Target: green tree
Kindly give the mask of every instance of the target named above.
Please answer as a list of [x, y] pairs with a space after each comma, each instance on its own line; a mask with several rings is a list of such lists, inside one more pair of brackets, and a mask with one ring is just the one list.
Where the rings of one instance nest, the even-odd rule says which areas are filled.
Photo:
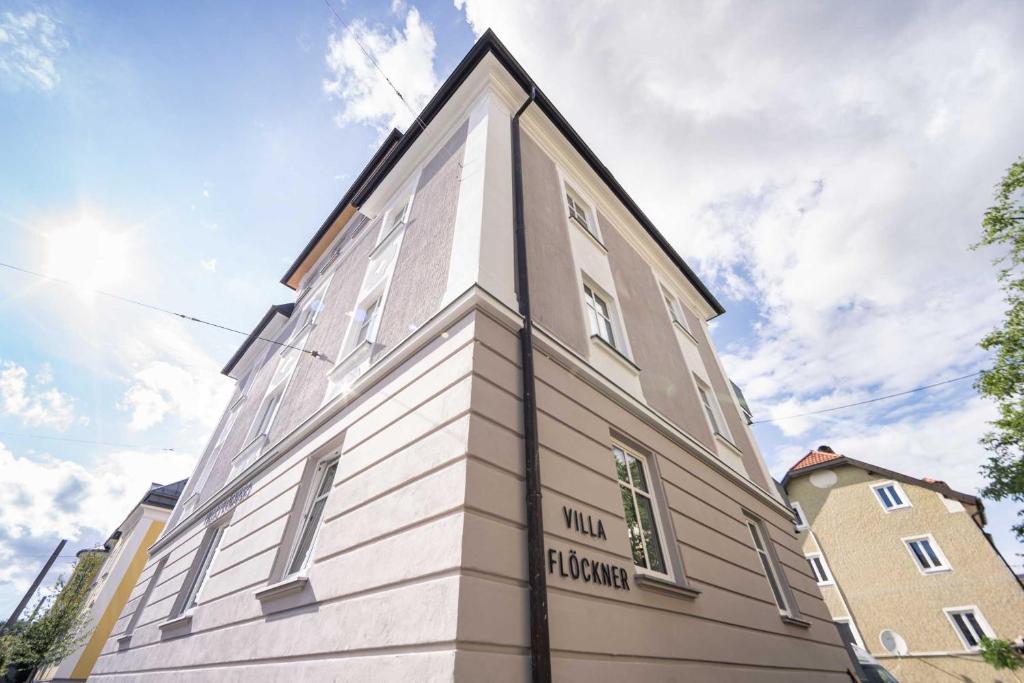
[[[999, 415], [981, 441], [992, 456], [981, 468], [989, 483], [981, 493], [996, 500], [1008, 499], [1024, 504], [1024, 157], [1020, 157], [1009, 169], [996, 189], [994, 205], [984, 215], [982, 240], [974, 247], [993, 246], [1006, 250], [994, 261], [999, 268], [998, 278], [1005, 295], [1007, 310], [1001, 326], [986, 336], [979, 345], [993, 353], [994, 362], [992, 368], [981, 373], [975, 385], [980, 394], [996, 401]], [[1018, 538], [1024, 541], [1024, 510], [1018, 510], [1019, 522], [1012, 527]]]
[[30, 622], [23, 622], [0, 642], [0, 665], [16, 664], [22, 670], [35, 670], [57, 662], [69, 655], [81, 644], [88, 635], [86, 631], [88, 612], [85, 607], [93, 582], [105, 558], [105, 554], [97, 552], [83, 553], [76, 564], [70, 578], [66, 583], [60, 578], [48, 595], [42, 598], [33, 613], [42, 612], [42, 616]]
[[997, 670], [1009, 670], [1017, 681], [1021, 680], [1015, 672], [1024, 668], [1024, 657], [1011, 641], [984, 637], [981, 640], [981, 652], [983, 659]]

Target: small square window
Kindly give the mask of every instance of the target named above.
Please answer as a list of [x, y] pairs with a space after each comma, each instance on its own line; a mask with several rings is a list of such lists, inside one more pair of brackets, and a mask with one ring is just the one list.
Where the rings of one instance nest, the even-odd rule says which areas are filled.
[[925, 536], [903, 540], [922, 573], [932, 573], [944, 571], [951, 569], [948, 562], [932, 536]]
[[834, 582], [827, 565], [821, 554], [814, 554], [806, 556], [811, 568], [811, 569], [819, 586], [826, 585], [832, 585]]
[[911, 506], [908, 498], [900, 486], [894, 482], [884, 482], [886, 483], [877, 484], [872, 487], [880, 503], [884, 510], [889, 511], [909, 507]]
[[984, 618], [976, 607], [966, 607], [962, 608], [951, 608], [944, 610], [965, 648], [970, 651], [980, 650], [982, 638], [993, 638], [994, 635]]
[[589, 234], [600, 241], [592, 211], [585, 201], [573, 189], [566, 185], [565, 190], [566, 202], [568, 213], [568, 218], [575, 223]]
[[794, 516], [795, 526], [797, 530], [803, 530], [807, 529], [809, 525], [801, 505], [799, 502], [793, 502], [791, 506]]

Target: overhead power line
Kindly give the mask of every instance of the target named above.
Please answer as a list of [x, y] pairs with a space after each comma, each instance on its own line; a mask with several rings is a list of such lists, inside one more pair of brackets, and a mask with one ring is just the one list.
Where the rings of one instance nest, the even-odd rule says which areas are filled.
[[155, 450], [167, 452], [173, 452], [176, 448], [126, 444], [112, 442], [64, 437], [35, 434], [4, 431], [0, 431], [0, 436], [8, 436], [12, 437], [38, 439], [103, 446], [118, 448], [145, 450]]
[[[47, 275], [6, 263], [0, 262], [1, 267], [59, 284], [79, 291], [83, 291], [134, 305], [183, 319], [187, 321], [205, 325], [233, 333], [248, 337], [249, 333], [217, 323], [212, 322], [116, 294], [81, 286], [71, 281]], [[263, 337], [257, 335], [256, 339], [311, 355], [312, 357], [326, 359], [325, 355], [315, 350], [308, 350], [283, 342]]]
[[970, 374], [915, 388], [891, 394], [853, 403], [833, 407], [825, 409], [780, 417], [753, 421], [752, 425], [775, 422], [827, 413], [864, 405], [880, 401], [891, 399], [948, 384], [972, 378], [984, 371], [978, 371]]
[[[354, 30], [349, 33], [354, 41], [366, 57], [379, 73], [388, 85], [408, 109], [422, 129], [426, 127], [416, 111], [389, 78], [373, 55], [363, 44]], [[339, 22], [345, 23], [343, 19], [331, 4], [329, 0], [322, 0]]]

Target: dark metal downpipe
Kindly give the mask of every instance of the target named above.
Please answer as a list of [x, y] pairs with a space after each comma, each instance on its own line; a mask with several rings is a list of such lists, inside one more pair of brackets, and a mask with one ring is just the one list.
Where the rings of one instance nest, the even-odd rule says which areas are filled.
[[524, 202], [520, 130], [519, 118], [536, 98], [536, 87], [531, 84], [530, 95], [511, 119], [511, 134], [513, 173], [513, 209], [516, 287], [519, 311], [523, 318], [523, 325], [519, 332], [521, 356], [527, 536], [532, 679], [533, 683], [550, 683], [552, 679], [546, 581], [544, 570], [544, 538], [540, 476], [539, 447], [537, 428], [536, 386], [533, 351], [533, 328], [530, 304], [525, 233]]

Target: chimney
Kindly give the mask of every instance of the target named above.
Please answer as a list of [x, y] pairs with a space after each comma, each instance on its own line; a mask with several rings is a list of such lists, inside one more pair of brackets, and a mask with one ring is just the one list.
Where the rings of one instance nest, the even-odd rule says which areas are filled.
[[835, 452], [830, 446], [826, 445], [820, 445], [817, 449], [818, 452], [834, 454]]

